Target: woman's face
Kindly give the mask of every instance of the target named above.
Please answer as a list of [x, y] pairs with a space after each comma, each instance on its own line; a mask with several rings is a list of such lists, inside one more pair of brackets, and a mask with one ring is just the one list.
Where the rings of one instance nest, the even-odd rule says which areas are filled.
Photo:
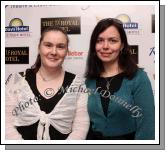
[[96, 53], [99, 59], [104, 63], [110, 62], [112, 63], [116, 61], [118, 61], [118, 57], [121, 49], [123, 49], [123, 43], [122, 45], [120, 35], [116, 27], [115, 26], [111, 26], [106, 29], [106, 30], [99, 34], [95, 47]]
[[49, 68], [54, 68], [61, 67], [62, 63], [63, 63], [64, 59], [67, 54], [68, 47], [67, 40], [66, 36], [61, 32], [59, 31], [50, 31], [46, 33], [45, 32], [44, 37], [39, 46], [39, 52], [41, 59], [41, 65], [46, 67]]

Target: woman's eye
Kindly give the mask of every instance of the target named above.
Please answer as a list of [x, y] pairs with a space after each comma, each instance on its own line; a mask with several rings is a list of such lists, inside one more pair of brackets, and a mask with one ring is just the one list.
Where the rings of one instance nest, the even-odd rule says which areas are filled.
[[51, 47], [51, 45], [46, 45], [47, 47]]
[[104, 41], [101, 39], [97, 39], [97, 43], [100, 43]]
[[45, 44], [45, 46], [50, 48], [51, 47], [53, 46], [50, 44]]
[[65, 49], [66, 46], [64, 44], [60, 44], [56, 46], [58, 47], [57, 48], [61, 49]]
[[62, 43], [58, 44], [55, 45], [51, 43], [44, 43], [43, 45], [48, 48], [57, 47], [55, 48], [61, 49], [65, 49], [66, 48], [66, 44], [60, 44]]
[[118, 42], [115, 40], [111, 40], [111, 42]]
[[111, 39], [108, 41], [111, 43], [117, 43], [118, 41], [119, 40]]

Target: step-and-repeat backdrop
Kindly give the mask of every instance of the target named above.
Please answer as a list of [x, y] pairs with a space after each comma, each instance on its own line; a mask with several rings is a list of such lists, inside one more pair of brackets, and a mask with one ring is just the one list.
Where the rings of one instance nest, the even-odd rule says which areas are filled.
[[23, 71], [26, 69], [31, 67], [35, 62], [38, 50], [38, 44], [40, 36], [41, 30], [49, 26], [59, 26], [68, 32], [70, 41], [69, 48], [69, 52], [65, 60], [64, 65], [65, 70], [72, 72], [76, 74], [84, 74], [86, 66], [86, 62], [89, 46], [90, 37], [93, 30], [98, 21], [104, 18], [117, 18], [121, 20], [124, 24], [124, 28], [127, 34], [128, 40], [131, 47], [131, 53], [136, 62], [139, 66], [144, 68], [148, 75], [151, 81], [152, 86], [154, 92], [154, 87], [155, 69], [154, 65], [155, 47], [155, 10], [154, 6], [148, 5], [133, 5], [129, 6], [125, 5], [92, 6], [66, 5], [6, 5], [5, 12], [5, 73], [6, 80], [10, 73]]

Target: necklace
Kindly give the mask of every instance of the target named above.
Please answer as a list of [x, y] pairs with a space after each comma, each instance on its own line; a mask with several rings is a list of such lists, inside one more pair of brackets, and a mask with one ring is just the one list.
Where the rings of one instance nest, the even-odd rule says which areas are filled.
[[111, 82], [114, 78], [115, 77], [112, 78], [108, 81], [109, 80], [105, 79], [107, 83], [106, 85], [107, 91], [109, 90]]
[[42, 80], [46, 82], [56, 79], [57, 78], [48, 79], [44, 78], [40, 70], [39, 71], [39, 75], [41, 76]]

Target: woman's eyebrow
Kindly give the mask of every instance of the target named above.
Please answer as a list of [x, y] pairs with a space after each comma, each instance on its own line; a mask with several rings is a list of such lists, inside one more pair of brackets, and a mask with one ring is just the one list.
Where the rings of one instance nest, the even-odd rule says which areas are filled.
[[[114, 36], [110, 36], [112, 37], [108, 37], [107, 39], [120, 39], [120, 37]], [[103, 37], [99, 37], [96, 39], [106, 39]]]

